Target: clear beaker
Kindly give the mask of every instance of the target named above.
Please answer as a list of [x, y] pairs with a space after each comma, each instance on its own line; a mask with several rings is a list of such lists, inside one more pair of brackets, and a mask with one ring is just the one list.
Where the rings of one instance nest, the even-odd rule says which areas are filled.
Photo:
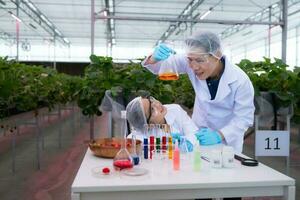
[[176, 60], [174, 56], [174, 54], [171, 54], [168, 59], [165, 60], [160, 68], [158, 75], [160, 80], [167, 80], [165, 81], [173, 80], [177, 80], [179, 79], [179, 75], [177, 69]]
[[124, 137], [122, 143], [121, 148], [116, 155], [113, 161], [113, 165], [115, 169], [119, 171], [120, 170], [133, 167], [133, 160], [129, 152], [126, 148], [126, 144], [127, 138], [126, 140], [127, 132], [127, 124], [126, 115], [126, 111], [121, 111], [121, 116], [123, 123], [123, 127]]

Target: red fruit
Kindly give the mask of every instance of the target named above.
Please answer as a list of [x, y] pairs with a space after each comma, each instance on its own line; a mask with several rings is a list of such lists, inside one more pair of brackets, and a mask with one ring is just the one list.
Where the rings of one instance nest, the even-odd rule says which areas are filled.
[[102, 170], [103, 174], [109, 174], [110, 173], [110, 169], [108, 167], [104, 167]]

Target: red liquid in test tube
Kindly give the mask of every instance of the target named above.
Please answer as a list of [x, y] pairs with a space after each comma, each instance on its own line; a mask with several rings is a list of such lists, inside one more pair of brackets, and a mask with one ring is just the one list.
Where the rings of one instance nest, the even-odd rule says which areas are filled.
[[154, 136], [150, 136], [150, 159], [152, 159], [152, 152], [154, 149], [154, 141], [155, 137]]

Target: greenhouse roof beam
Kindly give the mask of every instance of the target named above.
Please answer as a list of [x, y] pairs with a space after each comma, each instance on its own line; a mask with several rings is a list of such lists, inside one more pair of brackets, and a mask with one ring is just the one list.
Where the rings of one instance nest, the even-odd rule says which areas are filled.
[[139, 21], [151, 21], [170, 22], [174, 22], [201, 23], [220, 24], [230, 25], [243, 24], [270, 25], [282, 25], [282, 22], [274, 22], [264, 21], [236, 20], [224, 20], [204, 19], [187, 19], [169, 18], [141, 17], [122, 16], [118, 16], [109, 15], [105, 16], [96, 16], [97, 19], [111, 19], [120, 20]]
[[[42, 12], [29, 0], [20, 0], [19, 3], [19, 8], [28, 16], [40, 26], [47, 32], [52, 36], [56, 38], [63, 44], [69, 46], [70, 44], [70, 42], [68, 40], [62, 33]], [[10, 1], [17, 5], [16, 1], [14, 0], [12, 0]]]
[[[186, 19], [192, 15], [193, 11], [197, 9], [198, 8], [200, 4], [202, 4], [204, 0], [192, 0], [183, 10], [179, 15], [177, 18], [180, 19]], [[179, 27], [181, 23], [187, 23], [185, 22], [180, 22], [176, 23], [172, 22], [171, 23], [167, 29], [162, 35], [160, 38], [157, 42], [157, 44], [161, 41], [163, 42]]]
[[[273, 13], [272, 14], [272, 16], [274, 16], [278, 15], [277, 18], [280, 19], [281, 13], [281, 2], [276, 2], [278, 3], [275, 3], [266, 8], [262, 9], [261, 11], [256, 13], [245, 20], [253, 20], [257, 21], [257, 20], [262, 22], [264, 20], [269, 20], [269, 12]], [[223, 39], [227, 38], [236, 33], [249, 27], [254, 24], [236, 24], [238, 25], [233, 25], [233, 26], [226, 29], [221, 33], [221, 38]], [[289, 0], [288, 3], [288, 7], [290, 7], [300, 2], [296, 0]], [[281, 21], [281, 24], [276, 24], [279, 25], [283, 25]], [[277, 25], [275, 24], [268, 24], [271, 25]]]

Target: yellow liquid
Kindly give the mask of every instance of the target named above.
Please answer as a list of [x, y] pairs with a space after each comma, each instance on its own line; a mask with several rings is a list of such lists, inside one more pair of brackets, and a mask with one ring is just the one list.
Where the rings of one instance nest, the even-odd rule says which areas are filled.
[[179, 78], [178, 74], [176, 73], [162, 73], [164, 74], [159, 74], [159, 79], [162, 80], [178, 80]]
[[169, 137], [168, 140], [168, 158], [171, 160], [173, 157], [172, 140], [172, 137]]

